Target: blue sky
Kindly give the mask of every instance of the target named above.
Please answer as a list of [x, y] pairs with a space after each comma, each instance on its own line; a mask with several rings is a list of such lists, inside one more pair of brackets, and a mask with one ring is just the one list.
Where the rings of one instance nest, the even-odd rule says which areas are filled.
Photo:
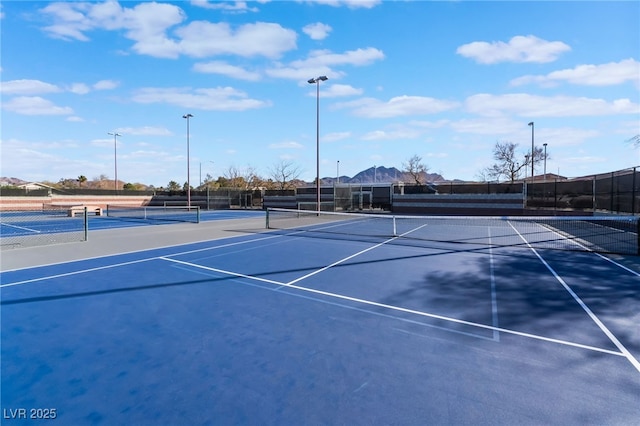
[[336, 176], [338, 161], [340, 174], [351, 176], [374, 165], [401, 168], [410, 156], [419, 155], [430, 170], [450, 179], [475, 180], [482, 169], [492, 164], [492, 150], [497, 141], [518, 143], [522, 156], [531, 147], [531, 120], [535, 123], [535, 145], [548, 144], [547, 171], [573, 177], [606, 172], [640, 165], [640, 150], [627, 141], [640, 133], [640, 1], [452, 2], [349, 0], [224, 2], [199, 0], [176, 2], [63, 2], [1, 1], [1, 175], [33, 181], [57, 181], [62, 178], [114, 176], [114, 139], [109, 132], [122, 134], [117, 140], [117, 170], [120, 181], [165, 186], [171, 179], [183, 184], [187, 174], [186, 113], [194, 114], [189, 123], [191, 185], [196, 186], [206, 175], [223, 176], [232, 168], [242, 171], [252, 169], [265, 178], [278, 163], [287, 162], [301, 169], [300, 178], [313, 181], [316, 165], [316, 87], [306, 81], [325, 74], [329, 79], [320, 84], [320, 176]]

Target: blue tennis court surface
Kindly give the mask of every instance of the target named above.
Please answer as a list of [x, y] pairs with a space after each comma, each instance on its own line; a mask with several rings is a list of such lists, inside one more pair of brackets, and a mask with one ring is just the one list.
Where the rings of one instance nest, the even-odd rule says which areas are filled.
[[[17, 237], [78, 231], [82, 231], [84, 226], [84, 218], [80, 216], [68, 217], [65, 210], [56, 213], [36, 211], [34, 212], [1, 212], [0, 234], [6, 237]], [[141, 217], [115, 217], [88, 215], [88, 231], [140, 226], [155, 226], [161, 224], [170, 224], [185, 220], [185, 213], [180, 213], [168, 219], [163, 217], [146, 219]], [[200, 212], [200, 221], [206, 221], [244, 218], [264, 216], [264, 212], [249, 210], [213, 210]]]
[[34, 420], [17, 418], [18, 409], [54, 410], [59, 425], [327, 424], [638, 424], [640, 407], [640, 274], [620, 260], [596, 254], [444, 242], [419, 242], [406, 239], [325, 235], [282, 230], [11, 271], [2, 272], [2, 404], [5, 424], [32, 424]]

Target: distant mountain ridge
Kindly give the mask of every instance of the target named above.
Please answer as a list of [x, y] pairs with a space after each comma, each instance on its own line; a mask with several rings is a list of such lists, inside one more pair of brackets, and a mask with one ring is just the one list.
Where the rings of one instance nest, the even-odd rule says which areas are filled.
[[[358, 173], [352, 177], [342, 175], [339, 178], [339, 183], [346, 184], [396, 183], [401, 182], [408, 184], [412, 184], [416, 182], [411, 175], [394, 167], [389, 168], [382, 166], [377, 167], [371, 167]], [[0, 186], [16, 186], [28, 183], [28, 181], [13, 177], [0, 177]], [[428, 182], [435, 183], [445, 181], [442, 175], [435, 173], [422, 173], [421, 178], [422, 183]], [[322, 183], [326, 185], [333, 185], [336, 181], [336, 176], [332, 177], [326, 177], [322, 178]], [[109, 181], [109, 185], [113, 185], [113, 181]]]
[[0, 186], [15, 186], [22, 185], [28, 183], [28, 182], [17, 178], [11, 177], [0, 177]]
[[[409, 184], [415, 183], [414, 178], [408, 173], [401, 171], [394, 167], [389, 168], [382, 166], [370, 168], [362, 171], [352, 177], [346, 176], [342, 176], [338, 177], [339, 183], [348, 184], [353, 184], [362, 183], [366, 184], [375, 183], [390, 183], [403, 182]], [[444, 177], [436, 173], [421, 173], [421, 182], [438, 182], [445, 181]], [[324, 177], [321, 181], [325, 184], [332, 184], [337, 181], [336, 177]]]

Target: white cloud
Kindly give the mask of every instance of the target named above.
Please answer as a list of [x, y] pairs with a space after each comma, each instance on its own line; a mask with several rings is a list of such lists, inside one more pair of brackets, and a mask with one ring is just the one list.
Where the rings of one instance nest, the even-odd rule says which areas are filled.
[[591, 98], [562, 96], [547, 97], [520, 93], [503, 95], [479, 94], [467, 98], [465, 102], [465, 108], [469, 112], [484, 116], [498, 116], [506, 114], [514, 114], [524, 117], [558, 117], [581, 116], [599, 116], [619, 114], [640, 114], [640, 105], [632, 102], [628, 99], [619, 99], [612, 101]]
[[455, 53], [474, 60], [479, 63], [486, 64], [492, 64], [502, 62], [531, 63], [546, 63], [555, 61], [559, 55], [571, 50], [570, 46], [560, 41], [556, 41], [550, 42], [531, 35], [527, 36], [516, 36], [510, 39], [508, 43], [500, 41], [488, 43], [490, 42], [477, 41], [460, 46]]
[[361, 139], [369, 141], [374, 140], [387, 140], [410, 139], [414, 139], [420, 136], [421, 132], [415, 129], [406, 128], [389, 131], [381, 130], [372, 131], [366, 134], [361, 137]]
[[346, 139], [351, 137], [351, 132], [334, 132], [322, 136], [322, 138], [321, 138], [323, 142], [335, 142], [337, 141]]
[[302, 60], [293, 61], [287, 65], [279, 64], [274, 68], [266, 70], [267, 75], [274, 77], [293, 79], [301, 81], [301, 84], [314, 76], [326, 75], [331, 79], [344, 77], [344, 72], [336, 71], [332, 67], [338, 66], [364, 66], [369, 65], [376, 61], [384, 59], [385, 55], [381, 50], [370, 47], [368, 48], [361, 48], [341, 53], [336, 53], [326, 50], [317, 50], [310, 52], [307, 58]]
[[193, 69], [195, 72], [218, 74], [241, 80], [252, 81], [257, 81], [261, 79], [260, 73], [248, 71], [240, 67], [229, 64], [223, 61], [212, 61], [205, 63], [198, 63], [194, 64]]
[[322, 40], [326, 38], [332, 30], [331, 26], [319, 22], [317, 23], [310, 24], [303, 27], [303, 32], [308, 35], [311, 39], [316, 40]]
[[213, 23], [202, 21], [196, 21], [176, 30], [176, 34], [181, 37], [179, 44], [180, 53], [194, 57], [204, 57], [225, 54], [231, 54], [246, 57], [261, 56], [273, 59], [280, 57], [286, 52], [296, 48], [297, 34], [292, 30], [284, 28], [278, 24], [261, 22], [241, 25], [234, 31], [228, 23]]
[[566, 69], [552, 72], [546, 75], [529, 75], [517, 78], [510, 82], [512, 86], [517, 86], [534, 83], [543, 86], [548, 86], [563, 82], [579, 85], [592, 86], [609, 86], [631, 82], [635, 83], [636, 87], [640, 87], [640, 62], [631, 58], [618, 62], [614, 62], [598, 65], [580, 65], [572, 69]]
[[451, 128], [455, 131], [460, 133], [464, 133], [484, 135], [503, 135], [516, 134], [524, 128], [522, 123], [505, 117], [481, 117], [483, 118], [463, 119], [450, 123]]
[[5, 109], [23, 115], [68, 115], [73, 114], [73, 109], [69, 107], [63, 107], [57, 106], [50, 101], [40, 97], [20, 96], [4, 102], [2, 106]]
[[144, 127], [123, 127], [115, 129], [115, 132], [122, 134], [134, 135], [157, 136], [172, 136], [173, 134], [171, 131], [163, 127], [142, 126]]
[[86, 84], [82, 83], [72, 83], [67, 90], [75, 94], [83, 95], [89, 93], [90, 89]]
[[120, 84], [119, 82], [111, 80], [101, 80], [92, 85], [93, 89], [98, 90], [111, 90], [117, 88]]
[[[68, 2], [50, 4], [40, 11], [54, 22], [43, 30], [52, 37], [68, 40], [89, 41], [87, 33], [101, 29], [112, 31], [124, 31], [125, 37], [133, 41], [132, 50], [136, 53], [155, 57], [175, 59], [181, 55], [196, 57], [204, 57], [225, 54], [237, 55], [245, 57], [262, 56], [269, 58], [278, 58], [285, 52], [296, 48], [297, 35], [295, 31], [284, 28], [276, 23], [259, 22], [241, 25], [234, 29], [227, 23], [213, 23], [205, 21], [195, 21], [183, 26], [177, 26], [186, 20], [186, 15], [180, 7], [171, 4], [151, 2], [139, 4], [131, 8], [122, 8], [118, 2], [97, 3]], [[176, 38], [169, 37], [168, 32], [173, 27]], [[210, 7], [217, 7], [217, 4], [208, 3]], [[237, 2], [235, 6], [241, 6], [243, 2]]]
[[[349, 85], [337, 84], [333, 84], [331, 85], [327, 85], [326, 88], [321, 91], [321, 96], [324, 98], [342, 97], [349, 96], [361, 95], [364, 90], [355, 88]], [[316, 97], [316, 91], [314, 91], [308, 95]]]
[[250, 109], [261, 108], [269, 106], [269, 102], [262, 101], [249, 98], [246, 93], [229, 87], [219, 87], [217, 88], [203, 88], [199, 89], [181, 88], [145, 88], [138, 90], [132, 99], [136, 102], [145, 104], [154, 103], [163, 103], [170, 104], [186, 108], [190, 108], [206, 110], [231, 111], [242, 111]]
[[27, 95], [54, 93], [61, 92], [62, 89], [55, 85], [38, 80], [23, 79], [19, 80], [14, 80], [3, 82], [0, 86], [0, 93], [6, 94]]
[[235, 2], [227, 1], [217, 1], [211, 2], [207, 0], [192, 0], [191, 3], [192, 5], [200, 7], [207, 9], [217, 10], [221, 10], [227, 12], [237, 13], [252, 12], [258, 12], [260, 9], [253, 7], [249, 7], [245, 1], [233, 1]]
[[386, 118], [402, 116], [433, 114], [457, 108], [459, 104], [456, 102], [435, 99], [430, 97], [410, 96], [400, 96], [392, 98], [386, 102], [371, 98], [365, 98], [351, 102], [342, 103], [334, 105], [335, 108], [346, 108], [351, 109], [354, 115], [367, 118]]
[[307, 0], [307, 2], [312, 3], [326, 5], [334, 7], [338, 7], [345, 6], [352, 9], [363, 8], [372, 8], [382, 3], [382, 0]]

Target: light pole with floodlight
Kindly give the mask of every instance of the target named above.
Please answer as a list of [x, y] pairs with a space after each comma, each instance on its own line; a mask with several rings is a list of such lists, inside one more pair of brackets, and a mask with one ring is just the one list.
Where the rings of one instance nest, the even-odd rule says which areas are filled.
[[316, 194], [317, 212], [320, 212], [321, 200], [320, 194], [320, 190], [319, 153], [319, 82], [328, 80], [328, 77], [324, 76], [318, 76], [320, 77], [308, 79], [308, 84], [316, 84], [317, 91], [316, 96], [317, 100], [316, 105], [317, 109], [316, 114]]
[[183, 118], [187, 120], [187, 205], [190, 209], [191, 206], [190, 187], [190, 160], [189, 145], [190, 131], [189, 122], [193, 115], [189, 113], [184, 115], [183, 114]]
[[115, 176], [114, 181], [114, 188], [117, 196], [117, 184], [118, 180], [117, 173], [117, 137], [121, 137], [122, 135], [114, 131], [115, 132], [108, 132], [108, 135], [110, 135], [114, 136], [114, 172]]

